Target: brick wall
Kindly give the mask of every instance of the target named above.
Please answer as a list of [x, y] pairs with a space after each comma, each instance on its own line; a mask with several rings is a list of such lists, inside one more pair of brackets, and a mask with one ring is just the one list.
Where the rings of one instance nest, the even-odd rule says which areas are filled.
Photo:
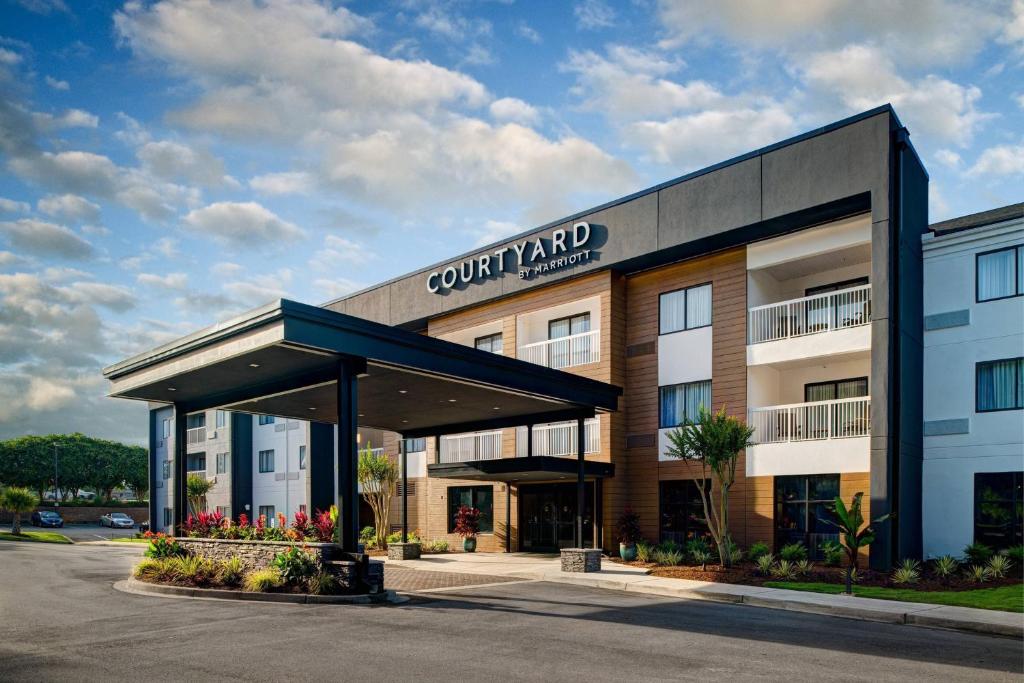
[[[98, 524], [101, 516], [113, 512], [121, 512], [132, 518], [137, 524], [149, 520], [149, 510], [145, 507], [99, 507], [65, 506], [58, 507], [46, 506], [39, 506], [38, 511], [57, 511], [67, 524], [78, 524], [83, 523]], [[12, 515], [6, 511], [0, 511], [0, 523], [6, 524], [12, 522]], [[32, 513], [22, 515], [22, 522], [27, 524]]]

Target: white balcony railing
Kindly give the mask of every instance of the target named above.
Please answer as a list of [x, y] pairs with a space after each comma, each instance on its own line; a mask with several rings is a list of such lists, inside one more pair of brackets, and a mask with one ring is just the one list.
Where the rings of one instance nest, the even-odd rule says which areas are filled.
[[868, 324], [871, 316], [871, 285], [863, 285], [857, 287], [755, 307], [749, 309], [749, 343], [754, 344], [825, 332]]
[[499, 429], [495, 431], [469, 433], [441, 437], [441, 444], [440, 463], [448, 463], [497, 459], [501, 457], [501, 442], [502, 433]]
[[202, 427], [187, 429], [187, 437], [186, 441], [188, 445], [198, 444], [206, 441], [206, 426]]
[[870, 397], [865, 397], [756, 408], [750, 411], [750, 423], [755, 429], [753, 439], [755, 444], [765, 444], [870, 436]]
[[598, 362], [600, 358], [600, 330], [592, 330], [585, 332], [549, 340], [523, 345], [518, 348], [518, 359], [557, 369]]
[[[539, 456], [577, 456], [577, 425], [576, 421], [534, 425], [533, 432], [533, 454]], [[587, 419], [584, 424], [585, 446], [585, 454], [599, 453], [601, 449], [599, 419]], [[518, 427], [516, 435], [517, 457], [526, 457], [528, 452], [528, 442], [527, 427]]]

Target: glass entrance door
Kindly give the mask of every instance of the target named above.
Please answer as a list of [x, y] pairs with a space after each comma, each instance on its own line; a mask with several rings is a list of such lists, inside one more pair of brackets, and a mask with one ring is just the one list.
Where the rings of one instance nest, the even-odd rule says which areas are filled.
[[[520, 549], [527, 552], [556, 552], [562, 548], [572, 547], [574, 543], [574, 530], [577, 500], [575, 483], [527, 485], [519, 486], [519, 526], [522, 535]], [[588, 481], [585, 490], [585, 499], [583, 533], [585, 547], [593, 547], [594, 484]]]

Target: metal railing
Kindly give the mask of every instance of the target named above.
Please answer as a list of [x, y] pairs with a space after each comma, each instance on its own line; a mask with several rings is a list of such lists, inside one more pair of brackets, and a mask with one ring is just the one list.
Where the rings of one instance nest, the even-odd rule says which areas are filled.
[[524, 345], [518, 347], [518, 359], [556, 369], [598, 362], [600, 359], [600, 330], [591, 330], [586, 332]]
[[858, 287], [754, 307], [749, 310], [749, 343], [754, 344], [865, 325], [871, 321], [871, 285], [863, 285]]
[[870, 396], [845, 399], [756, 408], [750, 411], [750, 423], [755, 429], [753, 439], [755, 444], [764, 444], [870, 436]]
[[499, 429], [495, 431], [468, 433], [441, 437], [441, 450], [439, 462], [448, 463], [496, 459], [501, 458], [502, 448], [502, 433]]
[[[577, 425], [575, 421], [537, 425], [533, 426], [533, 454], [537, 456], [577, 456]], [[584, 421], [585, 454], [600, 453], [600, 426], [597, 417]], [[527, 427], [517, 427], [516, 436], [516, 445], [517, 457], [526, 457], [528, 445]]]
[[206, 426], [202, 427], [187, 429], [187, 437], [186, 441], [188, 445], [203, 443], [206, 439]]

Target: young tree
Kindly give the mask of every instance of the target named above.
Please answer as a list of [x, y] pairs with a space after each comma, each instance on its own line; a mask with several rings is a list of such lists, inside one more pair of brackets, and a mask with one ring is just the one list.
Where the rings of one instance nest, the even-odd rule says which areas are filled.
[[189, 505], [193, 514], [196, 515], [206, 510], [206, 494], [214, 487], [214, 482], [199, 475], [193, 474], [188, 476], [186, 483], [186, 494]]
[[[856, 566], [859, 549], [867, 546], [874, 541], [876, 534], [870, 525], [864, 527], [864, 519], [861, 511], [863, 492], [858, 492], [854, 496], [848, 509], [840, 497], [836, 496], [833, 503], [829, 508], [836, 520], [822, 520], [839, 529], [843, 537], [843, 545], [846, 551], [848, 559], [848, 564], [846, 572], [846, 594], [852, 594], [852, 579]], [[889, 519], [892, 514], [887, 514], [872, 520], [871, 524], [879, 524]]]
[[399, 478], [399, 469], [396, 462], [383, 453], [374, 453], [369, 442], [359, 454], [358, 467], [358, 478], [364, 499], [368, 502], [374, 514], [375, 534], [375, 542], [378, 549], [386, 548], [392, 496]]
[[[668, 433], [669, 445], [665, 455], [682, 460], [687, 463], [699, 465], [701, 478], [698, 488], [711, 535], [717, 547], [722, 565], [728, 567], [732, 562], [732, 543], [729, 531], [729, 492], [735, 481], [739, 453], [749, 446], [753, 430], [738, 418], [726, 414], [724, 405], [717, 413], [711, 413], [701, 405], [696, 423], [688, 419], [684, 423]], [[709, 472], [718, 488], [720, 498], [716, 506], [714, 487], [703, 486]]]
[[17, 535], [21, 535], [21, 515], [33, 511], [38, 503], [38, 499], [29, 489], [21, 487], [9, 487], [0, 494], [0, 507], [9, 511], [13, 514], [12, 532]]

